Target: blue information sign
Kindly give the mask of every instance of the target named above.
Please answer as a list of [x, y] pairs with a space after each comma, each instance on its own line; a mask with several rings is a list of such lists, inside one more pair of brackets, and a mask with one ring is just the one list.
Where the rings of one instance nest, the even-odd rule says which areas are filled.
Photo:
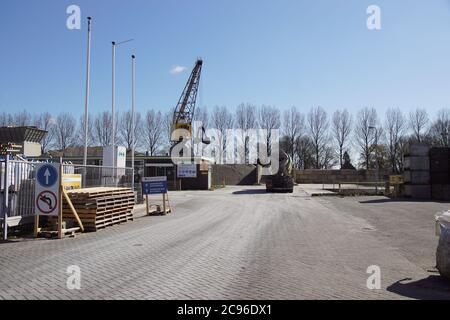
[[142, 183], [142, 189], [143, 195], [158, 194], [163, 194], [167, 193], [167, 177], [152, 177], [150, 178], [143, 178]]

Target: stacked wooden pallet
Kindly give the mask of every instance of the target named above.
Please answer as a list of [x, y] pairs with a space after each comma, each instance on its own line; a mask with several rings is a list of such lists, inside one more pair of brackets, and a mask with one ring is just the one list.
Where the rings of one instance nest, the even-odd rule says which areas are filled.
[[[134, 194], [130, 188], [93, 188], [73, 190], [67, 191], [69, 197], [83, 224], [86, 231], [95, 231], [113, 225], [122, 223], [133, 220]], [[63, 207], [63, 220], [72, 223], [76, 223], [75, 218], [68, 204], [64, 200]]]

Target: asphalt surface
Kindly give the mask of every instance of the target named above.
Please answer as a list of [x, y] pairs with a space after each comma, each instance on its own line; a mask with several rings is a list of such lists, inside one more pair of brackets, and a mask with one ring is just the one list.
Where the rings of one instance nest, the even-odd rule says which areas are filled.
[[[435, 212], [447, 208], [450, 204], [402, 202], [391, 203], [383, 197], [353, 198], [312, 197], [301, 188], [296, 188], [294, 194], [266, 194], [263, 187], [228, 187], [222, 190], [170, 193], [174, 213], [167, 216], [155, 217], [140, 216], [132, 222], [108, 228], [100, 232], [79, 235], [74, 239], [53, 240], [39, 239], [18, 240], [0, 244], [0, 299], [296, 299], [417, 299], [450, 298], [450, 285], [440, 277], [434, 268], [434, 254], [437, 242], [434, 232], [433, 216]], [[367, 289], [367, 267], [377, 265], [381, 272], [381, 290]], [[68, 266], [79, 266], [81, 273], [81, 290], [67, 288]]]

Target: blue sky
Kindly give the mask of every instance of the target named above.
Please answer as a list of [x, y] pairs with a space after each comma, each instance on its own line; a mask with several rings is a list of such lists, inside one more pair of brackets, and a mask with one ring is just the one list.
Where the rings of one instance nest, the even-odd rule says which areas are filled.
[[[47, 110], [54, 112], [68, 111], [78, 116], [84, 111], [84, 96], [86, 35], [86, 16], [93, 16], [91, 111], [111, 110], [111, 42], [134, 37], [135, 41], [117, 48], [117, 108], [121, 111], [130, 108], [130, 55], [137, 54], [137, 109], [143, 113], [150, 108], [166, 110], [175, 105], [196, 58], [200, 55], [205, 61], [199, 103], [211, 107], [222, 104], [233, 108], [240, 103], [269, 104], [284, 108], [295, 105], [305, 112], [318, 104], [330, 112], [343, 106], [353, 111], [365, 106], [375, 106], [382, 114], [387, 107], [397, 106], [406, 111], [419, 106], [427, 108], [431, 112], [450, 105], [450, 0], [423, 1], [419, 0], [319, 0], [311, 1], [289, 0], [141, 0], [70, 0], [2, 0], [0, 6], [0, 38], [2, 42], [0, 53], [0, 112], [26, 109], [32, 113]], [[73, 3], [81, 7], [83, 26], [82, 30], [67, 30], [66, 25], [66, 8]], [[366, 8], [372, 4], [381, 6], [382, 31], [369, 31], [366, 27]], [[169, 73], [174, 66], [185, 66], [187, 71], [177, 74]]]

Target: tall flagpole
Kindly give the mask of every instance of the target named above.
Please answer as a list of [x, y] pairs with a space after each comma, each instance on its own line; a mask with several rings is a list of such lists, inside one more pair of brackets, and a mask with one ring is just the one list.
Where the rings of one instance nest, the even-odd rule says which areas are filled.
[[89, 107], [90, 83], [90, 70], [91, 60], [90, 62], [91, 56], [91, 22], [92, 18], [88, 16], [88, 36], [87, 55], [86, 78], [86, 85], [85, 104], [84, 127], [84, 150], [83, 165], [86, 166], [87, 164], [88, 138], [88, 135]]
[[131, 153], [132, 153], [131, 157], [132, 173], [132, 188], [134, 192], [134, 184], [135, 152], [135, 59], [135, 55], [132, 55], [132, 113], [131, 117], [132, 123], [131, 127], [132, 143]]
[[116, 157], [115, 146], [115, 129], [116, 125], [115, 112], [115, 84], [116, 80], [115, 69], [116, 49], [116, 43], [112, 41], [112, 135], [111, 140], [113, 156], [112, 161], [113, 159], [113, 166], [117, 165], [116, 164], [115, 157]]

